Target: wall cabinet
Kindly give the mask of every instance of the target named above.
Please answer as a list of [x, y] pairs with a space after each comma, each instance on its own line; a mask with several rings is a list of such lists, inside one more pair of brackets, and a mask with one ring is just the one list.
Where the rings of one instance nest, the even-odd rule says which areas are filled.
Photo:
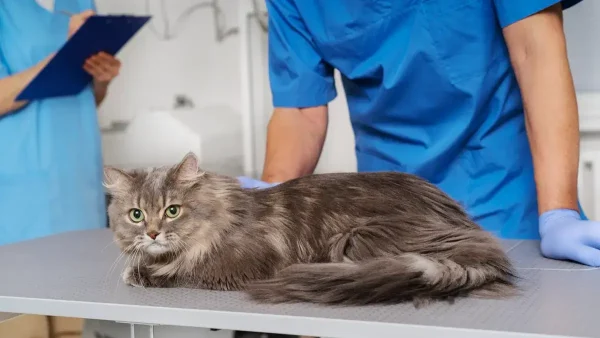
[[578, 104], [579, 108], [581, 137], [580, 142], [580, 158], [578, 184], [578, 191], [581, 204], [584, 211], [588, 218], [595, 220], [600, 220], [600, 93], [590, 92], [578, 93]]

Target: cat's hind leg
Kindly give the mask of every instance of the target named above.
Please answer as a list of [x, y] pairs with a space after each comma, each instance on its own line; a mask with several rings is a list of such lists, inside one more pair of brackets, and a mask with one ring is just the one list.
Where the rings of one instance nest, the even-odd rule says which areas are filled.
[[349, 263], [402, 254], [405, 252], [402, 248], [402, 243], [400, 238], [393, 233], [394, 228], [391, 228], [385, 224], [381, 224], [365, 223], [365, 225], [355, 227], [332, 237], [328, 243], [328, 255], [331, 262]]
[[512, 279], [513, 274], [510, 262], [499, 245], [488, 233], [478, 229], [457, 229], [435, 223], [440, 220], [423, 220], [392, 217], [386, 218], [369, 218], [364, 223], [332, 236], [328, 243], [326, 254], [330, 261], [307, 264], [294, 264], [279, 271], [275, 277], [269, 280], [249, 284], [247, 291], [255, 300], [272, 303], [297, 301], [330, 304], [363, 305], [378, 303], [390, 304], [411, 301], [417, 308], [433, 301], [452, 301], [456, 298], [466, 296], [471, 293], [502, 298], [507, 297], [514, 286]]

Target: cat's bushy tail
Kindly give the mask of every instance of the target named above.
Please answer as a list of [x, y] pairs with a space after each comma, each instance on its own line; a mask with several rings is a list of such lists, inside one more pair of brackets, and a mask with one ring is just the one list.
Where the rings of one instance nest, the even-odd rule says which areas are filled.
[[475, 296], [495, 298], [513, 295], [516, 289], [513, 283], [514, 275], [509, 261], [500, 253], [490, 259], [477, 261], [471, 257], [464, 257], [457, 259], [437, 259], [418, 254], [408, 253], [395, 256], [378, 258], [355, 263], [351, 262], [315, 264], [296, 264], [284, 269], [273, 279], [250, 284], [247, 291], [255, 300], [268, 303], [301, 302], [348, 305], [386, 304], [413, 301], [416, 305], [433, 300], [449, 300], [469, 294]]

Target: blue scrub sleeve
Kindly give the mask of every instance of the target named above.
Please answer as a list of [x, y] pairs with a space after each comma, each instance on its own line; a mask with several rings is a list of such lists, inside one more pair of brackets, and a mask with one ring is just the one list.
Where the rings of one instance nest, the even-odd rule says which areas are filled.
[[5, 59], [2, 51], [0, 48], [0, 79], [4, 78], [9, 76], [10, 74], [7, 64], [5, 61]]
[[337, 94], [334, 79], [334, 69], [322, 59], [293, 2], [288, 0], [266, 0], [269, 19], [268, 44], [269, 68], [269, 77], [274, 106], [299, 108], [325, 105], [335, 98]]
[[94, 12], [98, 12], [97, 11], [95, 0], [79, 0], [78, 3], [79, 3], [80, 11], [82, 12], [88, 10], [93, 10]]
[[514, 23], [539, 12], [549, 7], [561, 2], [564, 10], [582, 1], [583, 0], [505, 0], [494, 0], [494, 3], [498, 19], [502, 28], [504, 28]]

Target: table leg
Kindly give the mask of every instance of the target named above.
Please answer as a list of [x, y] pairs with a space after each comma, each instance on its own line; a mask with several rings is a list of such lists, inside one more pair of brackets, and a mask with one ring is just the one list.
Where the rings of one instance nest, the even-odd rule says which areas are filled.
[[[134, 324], [128, 323], [99, 320], [85, 320], [86, 326], [82, 338], [150, 338], [150, 332], [146, 329], [150, 324]], [[207, 328], [183, 327], [166, 325], [154, 325], [154, 338], [233, 338], [233, 332], [225, 329], [216, 331], [212, 331]], [[279, 338], [279, 336], [271, 337], [272, 338]], [[0, 338], [5, 338], [1, 334]]]
[[[135, 324], [129, 324], [130, 326], [130, 338], [135, 338]], [[150, 325], [148, 326], [149, 330], [149, 338], [154, 338], [154, 325]]]

